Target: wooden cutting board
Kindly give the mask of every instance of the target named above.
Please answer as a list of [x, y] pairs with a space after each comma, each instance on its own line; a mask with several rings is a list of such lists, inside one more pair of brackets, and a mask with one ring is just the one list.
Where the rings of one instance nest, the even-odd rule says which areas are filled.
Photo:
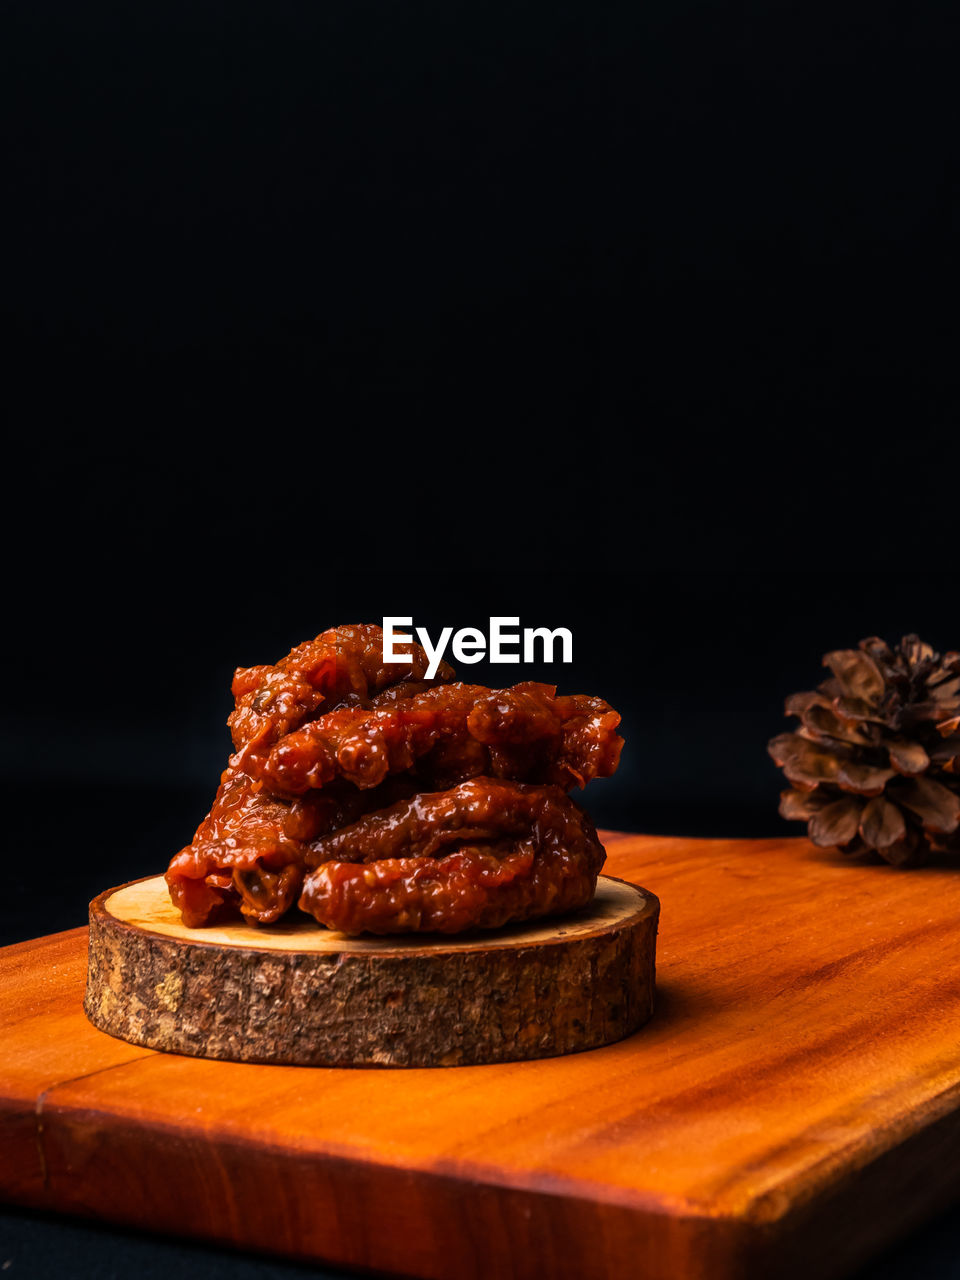
[[484, 1066], [399, 1070], [285, 1067], [203, 1060], [143, 1050], [96, 1031], [84, 1018], [85, 929], [13, 946], [0, 952], [0, 1195], [15, 1202], [348, 1266], [441, 1280], [643, 1277], [647, 1280], [838, 1277], [927, 1216], [960, 1199], [960, 869], [907, 871], [850, 865], [799, 840], [724, 841], [608, 836], [609, 873], [647, 886], [662, 899], [657, 1011], [648, 1026], [618, 1044], [567, 1057]]

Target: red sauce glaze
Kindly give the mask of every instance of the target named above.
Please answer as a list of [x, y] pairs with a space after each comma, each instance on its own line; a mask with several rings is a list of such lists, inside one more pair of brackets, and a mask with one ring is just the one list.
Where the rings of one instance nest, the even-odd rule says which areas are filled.
[[[382, 629], [372, 623], [332, 628], [296, 647], [277, 664], [236, 670], [231, 688], [237, 705], [228, 720], [235, 748], [243, 759], [254, 758], [260, 751], [323, 711], [342, 705], [365, 706], [388, 686], [410, 681], [423, 682], [429, 663], [421, 646], [409, 642], [409, 664], [384, 664], [382, 658]], [[447, 664], [441, 662], [435, 683], [452, 680], [454, 672]]]
[[605, 854], [588, 816], [558, 787], [532, 786], [483, 777], [469, 780], [446, 792], [421, 794], [364, 818], [315, 842], [307, 862], [316, 868], [307, 875], [299, 904], [322, 923], [346, 933], [430, 931], [450, 933], [486, 928], [574, 909], [590, 901]]
[[275, 665], [238, 670], [233, 681], [236, 708], [229, 720], [236, 748], [211, 809], [189, 846], [174, 857], [166, 874], [171, 896], [187, 925], [197, 927], [239, 912], [252, 921], [272, 924], [296, 903], [323, 924], [348, 933], [459, 932], [571, 910], [590, 901], [604, 856], [592, 824], [566, 791], [616, 771], [622, 744], [618, 714], [600, 698], [558, 695], [552, 686], [527, 682], [503, 690], [453, 683], [453, 670], [443, 665], [435, 681], [426, 681], [427, 658], [420, 646], [409, 642], [409, 663], [384, 665], [379, 626], [336, 627], [297, 648]]
[[275, 795], [299, 795], [342, 778], [360, 788], [377, 787], [388, 775], [422, 768], [427, 777], [432, 773], [431, 752], [438, 747], [445, 779], [481, 775], [581, 786], [594, 777], [610, 775], [616, 767], [622, 742], [616, 732], [620, 716], [599, 699], [558, 698], [553, 686], [528, 683], [504, 690], [454, 683], [423, 691], [375, 709], [342, 708], [323, 715], [285, 736], [251, 767]]

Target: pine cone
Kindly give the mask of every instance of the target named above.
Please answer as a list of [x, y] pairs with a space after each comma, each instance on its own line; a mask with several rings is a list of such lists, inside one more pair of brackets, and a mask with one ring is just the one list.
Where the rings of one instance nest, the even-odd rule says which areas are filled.
[[950, 652], [942, 657], [912, 634], [892, 649], [879, 638], [862, 639], [857, 650], [840, 650], [825, 655], [824, 663], [834, 674], [814, 691], [794, 695], [786, 700], [786, 713], [800, 718], [798, 731], [782, 734], [770, 741], [768, 750], [793, 787], [782, 793], [780, 811], [785, 818], [807, 820], [810, 839], [820, 847], [836, 847], [851, 855], [874, 851], [895, 866], [920, 865], [932, 852], [960, 851], [960, 653]]

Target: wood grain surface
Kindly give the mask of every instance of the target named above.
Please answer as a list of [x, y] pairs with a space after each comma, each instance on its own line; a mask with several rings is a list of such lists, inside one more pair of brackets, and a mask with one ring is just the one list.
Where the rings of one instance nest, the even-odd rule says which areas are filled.
[[185, 926], [161, 875], [103, 892], [90, 906], [86, 1013], [99, 1029], [144, 1047], [233, 1061], [319, 1066], [454, 1066], [541, 1058], [606, 1045], [636, 1031], [653, 1014], [658, 900], [634, 885], [602, 875], [590, 905], [559, 918], [464, 935], [349, 936], [322, 927], [307, 917], [258, 926], [242, 921], [196, 930]]
[[633, 1277], [660, 1280], [841, 1276], [898, 1235], [960, 1198], [960, 871], [955, 867], [907, 872], [849, 864], [800, 840], [722, 841], [606, 836], [611, 874], [648, 885], [661, 899], [657, 1012], [645, 1029], [618, 1044], [566, 1057], [511, 1064], [397, 1071], [287, 1067], [205, 1061], [139, 1049], [94, 1030], [82, 1013], [87, 931], [78, 930], [0, 951], [0, 1195], [20, 1203], [397, 1275], [445, 1278]]

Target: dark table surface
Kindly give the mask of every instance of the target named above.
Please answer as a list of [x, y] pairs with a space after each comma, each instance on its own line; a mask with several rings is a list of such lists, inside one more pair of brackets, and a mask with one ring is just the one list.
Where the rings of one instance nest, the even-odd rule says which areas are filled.
[[[137, 1280], [166, 1280], [173, 1274], [180, 1280], [292, 1280], [296, 1277], [335, 1280], [347, 1273], [316, 1266], [240, 1254], [203, 1245], [170, 1240], [13, 1209], [0, 1209], [0, 1273], [4, 1280], [125, 1280], [136, 1275]], [[953, 1209], [863, 1268], [853, 1280], [956, 1280], [960, 1275], [960, 1215]]]

